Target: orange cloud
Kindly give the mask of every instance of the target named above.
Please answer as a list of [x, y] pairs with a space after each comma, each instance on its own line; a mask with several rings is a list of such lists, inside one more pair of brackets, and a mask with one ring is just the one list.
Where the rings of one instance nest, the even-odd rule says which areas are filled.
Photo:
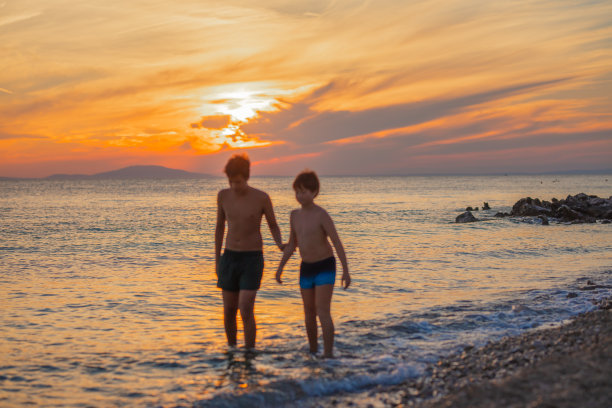
[[222, 129], [228, 126], [231, 122], [231, 115], [211, 115], [209, 116], [202, 117], [201, 121], [197, 123], [192, 123], [190, 127], [194, 128], [218, 129]]

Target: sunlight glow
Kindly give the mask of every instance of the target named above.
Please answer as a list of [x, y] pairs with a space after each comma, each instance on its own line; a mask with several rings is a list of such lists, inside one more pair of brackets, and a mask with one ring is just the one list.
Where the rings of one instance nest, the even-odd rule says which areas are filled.
[[288, 91], [282, 89], [278, 85], [265, 82], [254, 82], [250, 83], [245, 83], [227, 84], [205, 89], [205, 102], [201, 109], [202, 115], [218, 114], [231, 115], [233, 123], [243, 123], [257, 116], [259, 112], [275, 110], [277, 102], [277, 97], [287, 94]]
[[248, 83], [228, 84], [206, 89], [206, 102], [201, 106], [200, 113], [206, 117], [212, 117], [218, 115], [228, 115], [231, 119], [228, 125], [219, 129], [208, 129], [207, 141], [216, 145], [239, 149], [268, 146], [280, 143], [261, 140], [248, 135], [241, 129], [241, 125], [248, 123], [252, 119], [257, 118], [261, 112], [273, 111], [278, 109], [278, 97], [288, 93], [288, 91], [279, 89], [276, 85], [264, 82]]
[[240, 128], [238, 124], [231, 124], [222, 129], [211, 131], [209, 141], [220, 146], [225, 146], [238, 149], [245, 148], [249, 148], [269, 146], [275, 143], [268, 141], [262, 141], [256, 138], [247, 136]]
[[222, 113], [230, 115], [237, 122], [244, 122], [251, 118], [255, 117], [259, 111], [269, 110], [275, 101], [274, 99], [264, 95], [258, 94], [252, 91], [238, 91], [220, 95], [223, 102], [218, 105], [219, 111]]

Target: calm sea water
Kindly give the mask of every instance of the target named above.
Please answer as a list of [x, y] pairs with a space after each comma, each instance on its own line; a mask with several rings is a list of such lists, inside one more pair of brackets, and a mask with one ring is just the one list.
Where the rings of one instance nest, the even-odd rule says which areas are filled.
[[[266, 271], [256, 304], [258, 351], [252, 354], [225, 346], [220, 293], [216, 286], [213, 261], [216, 192], [227, 184], [224, 179], [189, 180], [67, 181], [2, 181], [0, 187], [0, 405], [5, 406], [240, 406], [306, 405], [341, 391], [359, 391], [381, 384], [392, 384], [420, 374], [426, 364], [469, 344], [474, 345], [563, 320], [594, 307], [595, 301], [611, 294], [610, 289], [582, 290], [588, 280], [612, 286], [612, 225], [597, 224], [541, 226], [528, 220], [494, 218], [495, 211], [508, 211], [520, 197], [561, 198], [582, 192], [608, 198], [612, 193], [612, 175], [562, 176], [416, 177], [323, 177], [319, 203], [332, 215], [347, 252], [353, 280], [350, 290], [335, 289], [332, 310], [336, 325], [336, 360], [323, 360], [309, 356], [297, 280], [298, 254], [286, 265], [283, 287], [274, 282], [274, 273], [280, 257], [264, 221]], [[288, 234], [288, 213], [297, 206], [291, 190], [292, 178], [253, 178], [250, 184], [270, 193], [285, 240]], [[454, 224], [454, 218], [468, 206], [481, 206], [486, 200], [493, 210], [476, 213], [483, 221], [471, 224]]]

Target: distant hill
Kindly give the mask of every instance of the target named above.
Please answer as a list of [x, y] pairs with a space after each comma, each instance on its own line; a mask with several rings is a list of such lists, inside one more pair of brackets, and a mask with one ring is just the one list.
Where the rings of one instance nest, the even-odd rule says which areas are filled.
[[195, 179], [213, 177], [210, 175], [192, 172], [153, 165], [135, 165], [112, 171], [104, 172], [91, 175], [71, 174], [57, 174], [47, 177], [48, 180], [86, 180], [109, 179]]

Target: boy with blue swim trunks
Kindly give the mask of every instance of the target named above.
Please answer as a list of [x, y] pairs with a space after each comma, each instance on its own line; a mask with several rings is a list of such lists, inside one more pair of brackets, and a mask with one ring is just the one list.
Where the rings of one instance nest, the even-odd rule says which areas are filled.
[[290, 221], [290, 239], [284, 249], [284, 253], [276, 274], [276, 280], [282, 284], [281, 276], [284, 266], [298, 246], [302, 260], [300, 268], [300, 286], [304, 307], [306, 329], [311, 353], [316, 353], [318, 349], [317, 334], [317, 315], [321, 324], [323, 334], [324, 350], [324, 357], [333, 358], [334, 326], [330, 311], [331, 301], [336, 274], [336, 262], [329, 239], [333, 245], [342, 265], [343, 272], [341, 280], [344, 290], [348, 288], [351, 282], [346, 256], [332, 219], [324, 209], [314, 203], [314, 199], [319, 193], [319, 181], [317, 175], [312, 171], [304, 171], [297, 176], [293, 184], [297, 201], [301, 204], [301, 208], [291, 212]]

